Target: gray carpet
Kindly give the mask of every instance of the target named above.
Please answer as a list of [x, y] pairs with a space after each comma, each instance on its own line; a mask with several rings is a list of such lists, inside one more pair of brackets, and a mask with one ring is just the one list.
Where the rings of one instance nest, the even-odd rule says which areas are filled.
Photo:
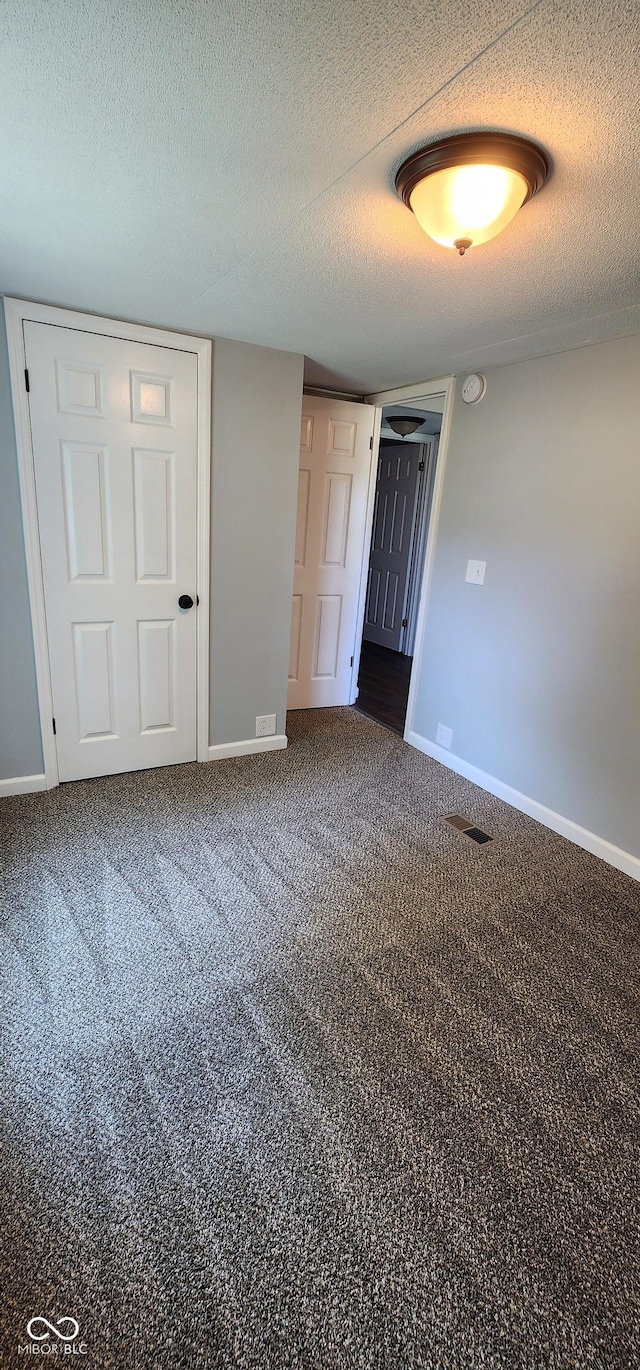
[[[438, 766], [352, 709], [292, 715], [288, 752], [109, 778], [3, 802], [5, 869], [2, 957], [4, 990], [2, 1106], [5, 1137], [2, 1184], [5, 1364], [24, 1363], [29, 1318], [77, 1319], [87, 1367], [244, 1367], [248, 1370], [446, 1368], [632, 1367], [638, 1365], [637, 1162], [638, 885]], [[456, 810], [496, 835], [493, 843], [478, 848], [441, 820]]]

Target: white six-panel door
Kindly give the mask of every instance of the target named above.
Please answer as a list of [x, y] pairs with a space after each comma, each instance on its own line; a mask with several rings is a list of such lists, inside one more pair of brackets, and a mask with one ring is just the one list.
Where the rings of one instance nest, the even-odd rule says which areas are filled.
[[375, 413], [373, 406], [306, 396], [303, 401], [288, 698], [290, 710], [350, 704], [351, 670], [355, 641], [371, 459], [370, 447]]
[[[29, 402], [59, 778], [64, 781], [192, 760], [196, 757], [196, 589], [197, 355], [42, 323], [24, 322], [25, 350], [30, 382]], [[177, 607], [180, 594], [194, 599], [190, 610]]]

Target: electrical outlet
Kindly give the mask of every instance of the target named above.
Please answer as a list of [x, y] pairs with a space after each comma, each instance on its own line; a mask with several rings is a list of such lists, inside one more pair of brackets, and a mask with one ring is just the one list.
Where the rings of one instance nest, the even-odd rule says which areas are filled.
[[436, 736], [436, 744], [443, 747], [443, 748], [450, 749], [452, 745], [453, 730], [439, 722], [437, 729]]
[[256, 716], [256, 737], [262, 737], [275, 735], [276, 731], [276, 714]]
[[483, 584], [486, 567], [486, 562], [478, 560], [468, 560], [465, 581], [469, 583], [481, 585]]

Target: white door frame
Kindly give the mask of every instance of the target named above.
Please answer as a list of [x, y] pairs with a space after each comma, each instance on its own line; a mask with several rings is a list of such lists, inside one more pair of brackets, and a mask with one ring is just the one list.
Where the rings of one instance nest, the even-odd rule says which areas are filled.
[[59, 784], [57, 754], [52, 725], [53, 708], [43, 580], [38, 528], [34, 462], [25, 374], [26, 365], [23, 322], [30, 321], [194, 353], [197, 359], [197, 511], [196, 592], [199, 602], [196, 630], [196, 752], [198, 761], [209, 761], [209, 640], [211, 377], [212, 344], [211, 340], [8, 297], [4, 301], [16, 435], [22, 513], [46, 788], [51, 789]]
[[418, 610], [404, 736], [406, 742], [413, 730], [419, 662], [422, 653], [433, 568], [454, 398], [455, 377], [452, 375], [366, 396], [364, 402], [374, 405], [377, 409], [374, 425], [373, 444], [357, 623], [356, 638], [351, 689], [351, 702], [355, 702], [361, 649], [368, 575], [369, 551], [371, 541], [378, 456], [383, 407], [392, 404], [404, 404], [420, 407], [436, 396], [444, 396], [443, 414], [428, 524]]

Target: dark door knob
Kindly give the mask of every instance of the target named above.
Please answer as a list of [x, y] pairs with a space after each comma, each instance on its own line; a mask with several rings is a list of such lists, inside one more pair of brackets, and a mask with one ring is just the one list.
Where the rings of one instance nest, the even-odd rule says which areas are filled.
[[186, 610], [192, 608], [194, 602], [192, 597], [187, 594], [182, 594], [178, 599], [178, 604], [180, 608]]

